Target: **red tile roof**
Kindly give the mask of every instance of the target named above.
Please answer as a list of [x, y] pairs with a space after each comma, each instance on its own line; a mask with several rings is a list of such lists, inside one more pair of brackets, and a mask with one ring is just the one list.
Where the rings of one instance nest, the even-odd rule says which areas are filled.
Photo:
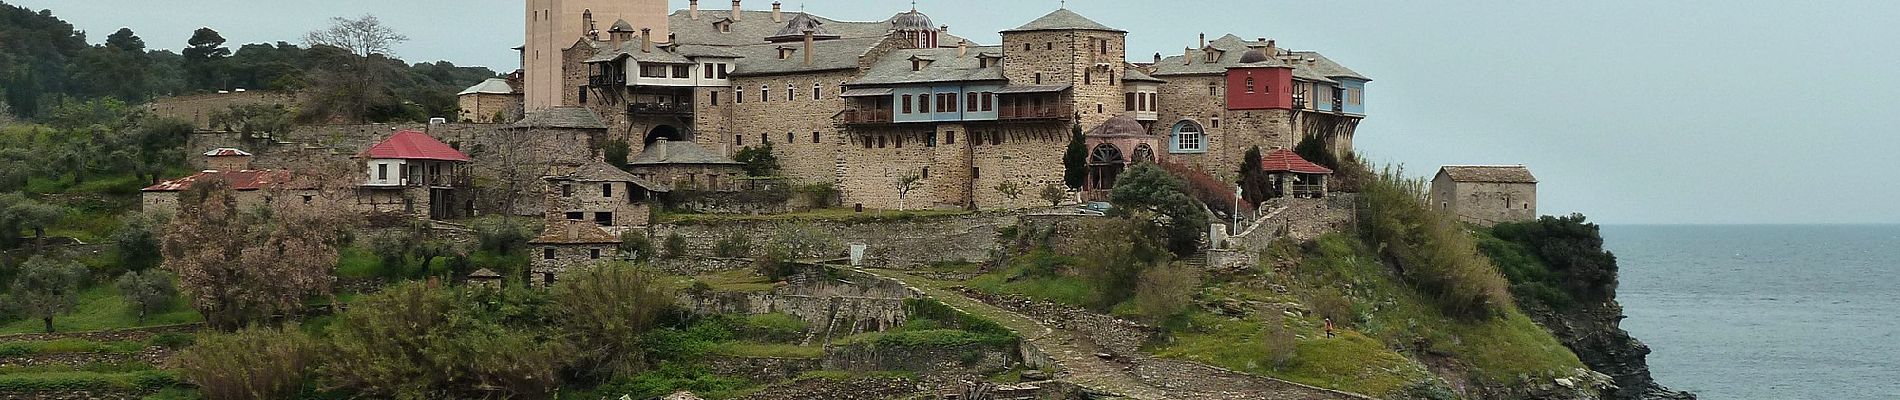
[[290, 171], [272, 170], [245, 170], [243, 171], [205, 171], [181, 178], [164, 181], [141, 190], [148, 192], [174, 192], [188, 190], [196, 183], [214, 180], [221, 180], [230, 184], [232, 189], [242, 191], [258, 190], [286, 185], [292, 180]]
[[397, 133], [382, 142], [375, 144], [358, 155], [360, 157], [379, 159], [436, 160], [447, 161], [471, 161], [468, 156], [422, 132], [410, 130], [406, 130]]
[[1265, 156], [1262, 162], [1263, 172], [1290, 172], [1308, 174], [1331, 174], [1334, 170], [1307, 161], [1292, 151], [1282, 148], [1274, 150]]

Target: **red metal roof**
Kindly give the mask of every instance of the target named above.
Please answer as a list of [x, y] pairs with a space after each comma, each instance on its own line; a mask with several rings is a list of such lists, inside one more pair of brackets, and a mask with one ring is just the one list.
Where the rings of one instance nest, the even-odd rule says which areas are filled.
[[357, 156], [376, 159], [396, 159], [458, 161], [466, 162], [471, 160], [468, 156], [422, 132], [410, 130], [406, 130], [397, 133], [382, 142], [375, 144]]
[[1274, 150], [1265, 156], [1262, 162], [1263, 172], [1289, 172], [1309, 174], [1331, 174], [1334, 170], [1307, 161], [1292, 151], [1282, 148]]
[[234, 190], [244, 191], [264, 189], [284, 185], [290, 182], [291, 176], [290, 171], [272, 170], [246, 170], [242, 171], [205, 171], [181, 178], [164, 181], [141, 190], [151, 192], [172, 192], [188, 190], [196, 183], [214, 180], [221, 180], [229, 183]]

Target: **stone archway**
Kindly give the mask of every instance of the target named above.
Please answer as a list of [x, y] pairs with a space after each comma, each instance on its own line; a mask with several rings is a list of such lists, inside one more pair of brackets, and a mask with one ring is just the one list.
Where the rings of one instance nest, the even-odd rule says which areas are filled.
[[1156, 161], [1155, 153], [1153, 152], [1152, 147], [1145, 143], [1137, 145], [1131, 157], [1132, 162], [1137, 163], [1151, 163]]
[[1095, 146], [1088, 159], [1088, 175], [1085, 190], [1106, 190], [1112, 188], [1120, 173], [1126, 168], [1128, 161], [1119, 148], [1112, 144], [1105, 143]]
[[644, 137], [643, 144], [650, 144], [660, 140], [677, 141], [684, 141], [689, 140], [685, 133], [677, 128], [670, 125], [658, 125], [651, 129]]

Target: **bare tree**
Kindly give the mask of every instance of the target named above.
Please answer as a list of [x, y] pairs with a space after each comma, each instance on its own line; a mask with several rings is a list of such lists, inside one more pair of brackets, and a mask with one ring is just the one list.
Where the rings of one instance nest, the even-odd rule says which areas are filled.
[[[181, 195], [179, 215], [166, 230], [162, 243], [163, 267], [178, 275], [180, 289], [213, 327], [231, 330], [278, 315], [299, 312], [305, 298], [329, 293], [335, 277], [331, 274], [346, 232], [359, 222], [338, 194], [343, 188], [320, 171], [292, 182], [291, 187], [273, 191], [272, 199], [285, 199], [252, 210], [239, 206], [234, 190], [220, 181], [202, 182]], [[330, 185], [294, 187], [329, 180]], [[304, 195], [285, 195], [287, 191], [301, 191]]]
[[916, 188], [922, 179], [919, 175], [906, 175], [898, 179], [896, 183], [898, 192], [900, 197], [900, 210], [907, 210], [907, 200], [908, 194]]
[[374, 15], [366, 14], [354, 20], [342, 17], [333, 17], [331, 26], [306, 33], [306, 44], [312, 46], [323, 45], [341, 48], [363, 57], [380, 54], [387, 56], [391, 55], [391, 48], [396, 44], [407, 41], [408, 37], [381, 23]]

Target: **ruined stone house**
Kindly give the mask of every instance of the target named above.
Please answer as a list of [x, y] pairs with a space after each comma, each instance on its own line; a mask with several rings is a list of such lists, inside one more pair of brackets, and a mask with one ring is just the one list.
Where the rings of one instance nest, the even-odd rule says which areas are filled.
[[528, 243], [535, 253], [528, 282], [532, 287], [547, 287], [558, 281], [561, 275], [571, 269], [586, 267], [618, 258], [616, 249], [621, 240], [592, 222], [562, 219], [549, 221], [542, 234]]
[[1538, 215], [1536, 209], [1536, 186], [1538, 181], [1524, 165], [1454, 165], [1442, 167], [1432, 181], [1430, 190], [1432, 205], [1440, 209], [1455, 213], [1462, 221], [1487, 226], [1499, 223], [1534, 220]]
[[671, 191], [667, 187], [648, 182], [603, 161], [596, 160], [585, 164], [555, 167], [556, 171], [546, 177], [547, 187], [545, 198], [548, 220], [568, 220], [592, 222], [615, 234], [630, 228], [647, 226], [650, 221], [654, 204], [658, 200], [657, 194]]

